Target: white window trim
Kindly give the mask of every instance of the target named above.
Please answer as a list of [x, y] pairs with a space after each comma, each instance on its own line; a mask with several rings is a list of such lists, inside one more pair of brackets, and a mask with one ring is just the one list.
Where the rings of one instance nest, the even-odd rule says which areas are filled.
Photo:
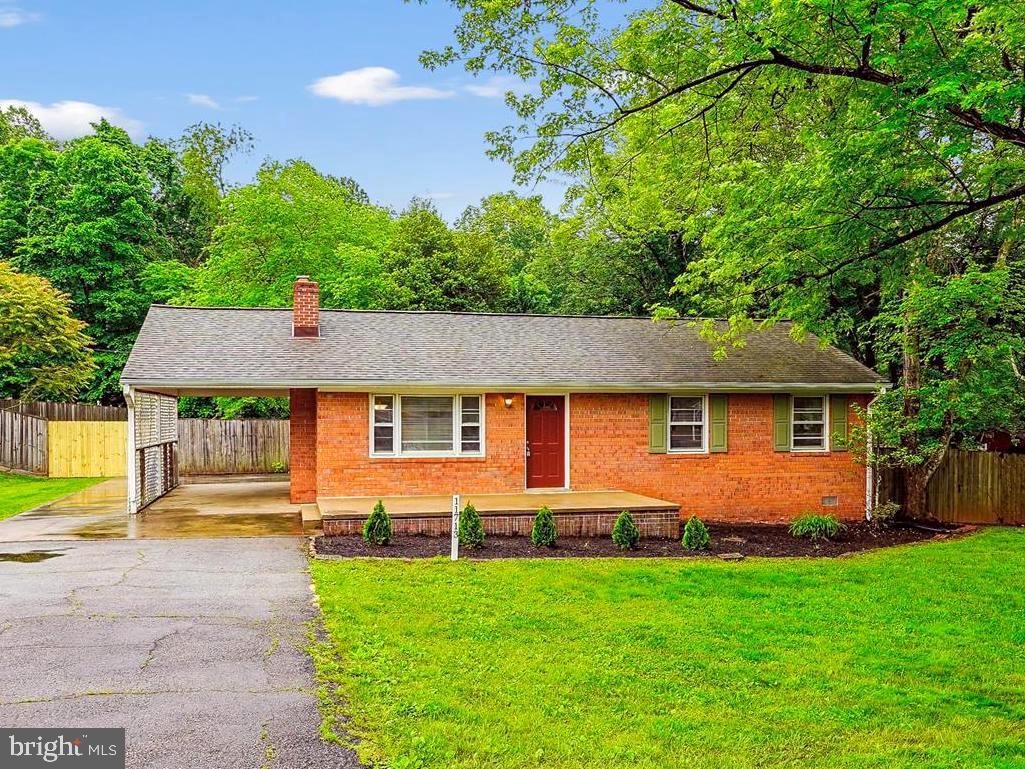
[[[670, 454], [709, 454], [709, 431], [708, 394], [684, 393], [671, 393], [666, 396], [666, 452]], [[702, 401], [702, 444], [700, 448], [694, 448], [672, 449], [671, 444], [671, 427], [675, 424], [690, 424], [688, 423], [672, 423], [671, 399], [675, 397], [700, 397]]]
[[795, 409], [794, 405], [795, 395], [790, 395], [790, 451], [796, 453], [821, 453], [831, 451], [830, 434], [830, 399], [828, 395], [816, 394], [802, 394], [795, 397], [809, 398], [813, 397], [822, 399], [823, 405], [823, 443], [821, 447], [796, 446], [794, 442], [795, 432], [794, 428], [795, 422]]
[[[453, 422], [452, 426], [453, 446], [452, 451], [402, 451], [402, 426], [401, 413], [403, 397], [421, 397], [416, 393], [402, 394], [383, 392], [369, 393], [368, 448], [370, 457], [384, 459], [419, 458], [482, 458], [486, 456], [486, 401], [485, 394], [468, 392], [431, 394], [431, 397], [451, 397], [453, 404]], [[393, 399], [393, 452], [375, 452], [374, 431], [374, 401], [375, 397], [389, 397]], [[480, 450], [475, 452], [465, 452], [461, 450], [462, 397], [478, 397], [480, 404], [479, 420], [480, 432]]]

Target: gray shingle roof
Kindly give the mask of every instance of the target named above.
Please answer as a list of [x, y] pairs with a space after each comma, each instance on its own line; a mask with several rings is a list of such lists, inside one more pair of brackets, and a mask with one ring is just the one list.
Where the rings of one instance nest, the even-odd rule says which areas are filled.
[[841, 351], [823, 346], [811, 335], [800, 345], [789, 336], [789, 323], [750, 334], [745, 348], [732, 349], [723, 361], [714, 361], [710, 346], [686, 323], [671, 325], [640, 318], [321, 310], [321, 338], [295, 340], [291, 335], [291, 310], [166, 307], [154, 305], [149, 312], [123, 372], [122, 381], [128, 384], [175, 387], [251, 387], [396, 385], [401, 386], [434, 385], [493, 388], [567, 387], [653, 390], [692, 385], [734, 385], [754, 389], [785, 384], [823, 385], [835, 383], [869, 391], [883, 379]]

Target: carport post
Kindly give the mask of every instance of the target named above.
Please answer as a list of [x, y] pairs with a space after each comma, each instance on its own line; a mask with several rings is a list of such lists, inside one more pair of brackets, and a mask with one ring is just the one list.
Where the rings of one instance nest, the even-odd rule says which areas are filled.
[[135, 390], [133, 386], [123, 385], [123, 392], [127, 407], [126, 470], [126, 486], [127, 514], [132, 515], [137, 513], [139, 509], [138, 488], [136, 448], [136, 429]]

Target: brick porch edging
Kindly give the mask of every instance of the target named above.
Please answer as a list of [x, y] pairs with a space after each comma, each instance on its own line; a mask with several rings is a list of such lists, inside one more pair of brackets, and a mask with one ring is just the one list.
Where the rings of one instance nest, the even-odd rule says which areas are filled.
[[[610, 536], [619, 513], [597, 512], [591, 513], [553, 512], [559, 536], [576, 537]], [[635, 512], [631, 513], [643, 539], [677, 539], [680, 535], [680, 520], [678, 509], [669, 509]], [[450, 536], [452, 520], [448, 515], [424, 517], [391, 517], [393, 533], [401, 535]], [[485, 533], [491, 535], [530, 536], [535, 513], [487, 514], [481, 516]], [[365, 516], [347, 517], [335, 516], [323, 518], [322, 525], [325, 536], [348, 536], [361, 535]]]

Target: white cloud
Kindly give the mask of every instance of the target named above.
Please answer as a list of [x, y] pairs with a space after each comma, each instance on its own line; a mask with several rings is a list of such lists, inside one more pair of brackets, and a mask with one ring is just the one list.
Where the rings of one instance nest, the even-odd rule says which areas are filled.
[[103, 118], [124, 129], [134, 138], [141, 138], [143, 133], [143, 123], [125, 115], [120, 108], [103, 106], [87, 102], [70, 100], [57, 102], [47, 105], [35, 102], [12, 99], [0, 99], [0, 110], [13, 106], [24, 107], [38, 119], [47, 133], [59, 140], [65, 140], [92, 133], [91, 123], [99, 122]]
[[207, 94], [189, 93], [185, 95], [190, 104], [204, 107], [212, 109], [220, 109], [219, 103]]
[[0, 6], [0, 28], [10, 28], [37, 21], [41, 18], [41, 14], [26, 11], [16, 6]]
[[234, 101], [238, 103], [249, 103], [257, 101], [259, 97], [251, 95], [244, 95], [235, 97]]
[[479, 97], [488, 98], [503, 98], [508, 90], [517, 93], [525, 93], [530, 89], [528, 85], [518, 78], [510, 76], [493, 76], [487, 80], [464, 86], [464, 90]]
[[426, 86], [413, 86], [399, 85], [400, 75], [394, 70], [384, 67], [365, 67], [318, 79], [307, 87], [318, 96], [337, 99], [342, 102], [372, 106], [381, 106], [401, 101], [451, 98], [455, 92]]

